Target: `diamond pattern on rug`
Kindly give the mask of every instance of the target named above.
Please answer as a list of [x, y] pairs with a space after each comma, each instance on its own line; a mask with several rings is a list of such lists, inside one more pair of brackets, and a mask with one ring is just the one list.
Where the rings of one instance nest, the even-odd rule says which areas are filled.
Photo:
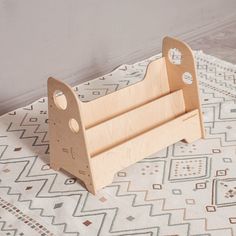
[[[200, 52], [195, 52], [195, 57], [199, 82], [206, 133], [206, 139], [189, 144], [179, 142], [166, 148], [119, 172], [115, 176], [112, 184], [103, 189], [95, 196], [87, 192], [80, 180], [63, 171], [56, 172], [50, 168], [49, 161], [48, 121], [47, 110], [47, 98], [42, 98], [31, 104], [0, 117], [0, 235], [10, 235], [23, 236], [27, 235], [44, 236], [60, 235], [91, 236], [151, 235], [166, 236], [174, 235], [183, 236], [231, 236], [236, 235], [236, 88], [236, 66]], [[130, 65], [122, 65], [113, 72], [83, 84], [73, 87], [81, 100], [88, 101], [115, 91], [142, 80], [149, 62], [162, 56], [160, 54], [146, 60]], [[181, 58], [172, 53], [171, 57], [178, 64]]]

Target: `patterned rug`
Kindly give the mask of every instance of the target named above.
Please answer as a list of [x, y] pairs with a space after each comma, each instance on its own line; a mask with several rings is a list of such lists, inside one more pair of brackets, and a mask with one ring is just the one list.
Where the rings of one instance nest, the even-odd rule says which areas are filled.
[[[179, 142], [117, 173], [112, 184], [100, 191], [97, 196], [93, 196], [82, 187], [79, 180], [64, 172], [56, 172], [50, 169], [49, 162], [49, 156], [47, 106], [47, 98], [42, 98], [26, 107], [18, 109], [0, 117], [0, 235], [38, 236], [67, 235], [93, 236], [97, 235], [104, 236], [132, 235], [147, 236], [155, 235], [164, 236], [231, 236], [236, 235], [236, 66], [198, 51], [195, 55], [199, 80], [206, 132], [206, 139], [189, 144]], [[161, 56], [156, 56], [132, 65], [123, 65], [111, 73], [91, 81], [75, 87], [81, 100], [87, 101], [140, 81], [143, 77], [148, 62]]]

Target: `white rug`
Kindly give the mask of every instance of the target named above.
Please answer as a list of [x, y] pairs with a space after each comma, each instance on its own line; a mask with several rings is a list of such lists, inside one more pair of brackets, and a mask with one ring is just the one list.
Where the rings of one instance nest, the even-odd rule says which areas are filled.
[[[122, 235], [197, 236], [218, 235], [231, 236], [236, 235], [236, 66], [200, 52], [195, 52], [205, 124], [207, 135], [205, 140], [200, 140], [191, 144], [177, 143], [139, 162], [120, 172], [116, 175], [112, 184], [99, 192], [97, 196], [90, 195], [76, 179], [64, 172], [55, 172], [49, 168], [49, 150], [47, 130], [47, 99], [43, 98], [26, 107], [18, 109], [0, 117], [0, 235], [38, 236], [49, 235], [62, 235], [99, 236]], [[82, 101], [87, 101], [134, 83], [142, 79], [149, 59], [132, 65], [124, 65], [108, 75], [75, 87]], [[151, 59], [161, 56], [157, 55]]]

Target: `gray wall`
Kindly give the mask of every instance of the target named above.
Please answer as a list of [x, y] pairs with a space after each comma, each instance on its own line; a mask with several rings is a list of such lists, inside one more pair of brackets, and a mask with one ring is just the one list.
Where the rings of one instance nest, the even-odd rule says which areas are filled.
[[18, 106], [27, 104], [37, 98], [46, 94], [46, 80], [51, 75], [55, 75], [71, 84], [81, 82], [110, 71], [119, 64], [133, 62], [161, 51], [161, 38], [166, 35], [178, 36], [187, 40], [192, 37], [197, 37], [202, 33], [202, 29], [210, 30], [222, 22], [232, 19], [236, 6], [236, 0], [181, 0], [176, 1], [144, 0], [83, 0], [21, 0], [0, 0], [0, 113], [12, 110]]

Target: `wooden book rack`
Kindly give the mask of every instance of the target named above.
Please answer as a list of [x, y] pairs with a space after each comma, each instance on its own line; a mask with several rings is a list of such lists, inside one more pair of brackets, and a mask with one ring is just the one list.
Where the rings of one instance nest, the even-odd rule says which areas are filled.
[[[48, 78], [48, 98], [49, 120], [50, 150], [50, 166], [55, 170], [63, 169], [82, 180], [89, 192], [95, 194], [97, 190], [111, 183], [113, 179], [114, 174], [132, 164], [182, 139], [189, 143], [204, 137], [204, 128], [202, 118], [194, 60], [192, 52], [188, 45], [176, 39], [166, 37], [163, 41], [163, 57], [152, 62], [148, 65], [144, 79], [137, 83], [89, 102], [81, 102], [77, 95], [69, 85], [53, 78]], [[171, 57], [171, 49], [181, 53], [181, 61], [176, 64]]]

